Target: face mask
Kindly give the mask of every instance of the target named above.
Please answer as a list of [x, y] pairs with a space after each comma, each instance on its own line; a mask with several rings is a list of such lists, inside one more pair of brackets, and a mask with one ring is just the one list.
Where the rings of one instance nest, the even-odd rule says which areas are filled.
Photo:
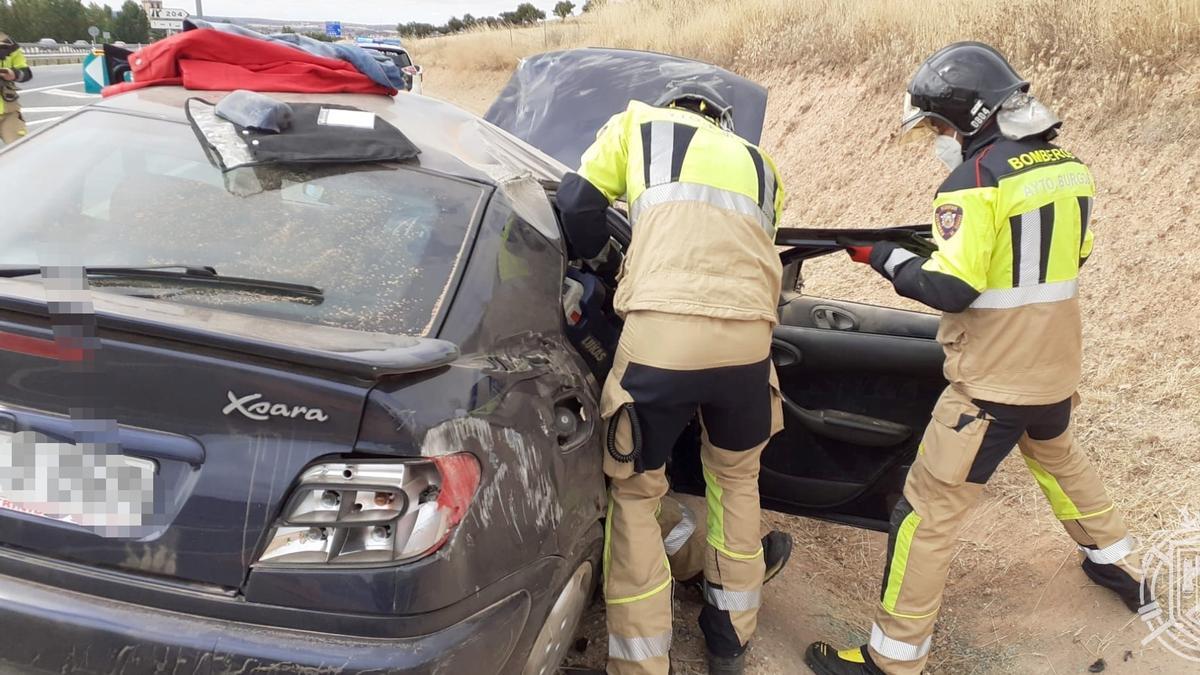
[[955, 137], [940, 134], [935, 137], [933, 147], [935, 156], [947, 166], [951, 171], [961, 165], [963, 161], [961, 144]]

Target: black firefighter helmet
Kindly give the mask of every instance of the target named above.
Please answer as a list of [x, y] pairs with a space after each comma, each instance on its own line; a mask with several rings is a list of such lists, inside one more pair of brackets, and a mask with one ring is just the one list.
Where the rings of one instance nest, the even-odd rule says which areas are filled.
[[6, 33], [0, 32], [0, 59], [6, 58], [18, 49], [17, 43], [8, 35]]
[[733, 107], [709, 84], [693, 80], [686, 80], [671, 83], [667, 90], [653, 103], [657, 107], [667, 107], [676, 106], [688, 108], [715, 120], [722, 129], [734, 132]]
[[951, 126], [964, 136], [973, 136], [990, 120], [1005, 101], [1017, 91], [1028, 91], [1029, 83], [1016, 72], [1001, 53], [988, 45], [978, 42], [957, 42], [942, 48], [927, 59], [919, 68], [908, 86], [901, 132], [904, 134], [931, 118], [935, 118]]

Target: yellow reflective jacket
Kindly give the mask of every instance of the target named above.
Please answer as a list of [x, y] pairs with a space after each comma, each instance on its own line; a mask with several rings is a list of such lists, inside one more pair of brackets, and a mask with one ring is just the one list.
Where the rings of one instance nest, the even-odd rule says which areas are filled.
[[[17, 79], [13, 82], [2, 81], [3, 86], [11, 86], [16, 82], [23, 82], [27, 81], [31, 78], [29, 66], [23, 53], [19, 48], [8, 56], [0, 60], [0, 68], [7, 68], [13, 70], [17, 75]], [[14, 103], [7, 103], [0, 98], [0, 114], [7, 112], [6, 108], [20, 108]]]
[[1037, 138], [1018, 140], [999, 139], [976, 150], [943, 184], [934, 200], [933, 235], [939, 249], [927, 260], [899, 250], [891, 252], [888, 273], [901, 293], [945, 310], [937, 336], [946, 351], [945, 378], [973, 398], [1002, 403], [1028, 405], [1056, 403], [1073, 395], [1079, 383], [1082, 353], [1081, 320], [1077, 294], [1079, 269], [1092, 251], [1094, 235], [1088, 227], [1095, 191], [1092, 173], [1073, 154]]
[[782, 211], [784, 192], [774, 161], [756, 146], [721, 128], [700, 114], [678, 108], [659, 108], [633, 101], [624, 112], [614, 115], [598, 133], [596, 140], [583, 154], [577, 183], [565, 178], [558, 203], [568, 221], [580, 212], [579, 204], [588, 200], [586, 192], [595, 191], [597, 204], [605, 207], [623, 197], [629, 205], [633, 234], [613, 303], [620, 314], [643, 310], [731, 319], [776, 321], [781, 281], [781, 264], [774, 245], [775, 228]]

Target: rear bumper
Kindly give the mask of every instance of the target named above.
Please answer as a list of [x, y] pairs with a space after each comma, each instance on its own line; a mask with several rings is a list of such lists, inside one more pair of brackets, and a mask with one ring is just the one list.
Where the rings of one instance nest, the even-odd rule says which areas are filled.
[[5, 646], [0, 652], [0, 672], [142, 673], [309, 672], [331, 673], [384, 672], [417, 675], [445, 672], [497, 673], [504, 666], [521, 635], [530, 611], [530, 596], [524, 591], [517, 592], [449, 627], [427, 635], [408, 638], [361, 638], [276, 628], [194, 616], [95, 597], [0, 575], [0, 631]]

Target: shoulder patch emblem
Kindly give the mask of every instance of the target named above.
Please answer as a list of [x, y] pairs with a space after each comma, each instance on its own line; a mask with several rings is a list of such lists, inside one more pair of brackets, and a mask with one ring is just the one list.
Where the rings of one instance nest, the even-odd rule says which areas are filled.
[[941, 235], [942, 239], [947, 240], [951, 238], [959, 229], [962, 223], [963, 211], [960, 206], [953, 204], [943, 204], [936, 209], [935, 214], [936, 225]]

